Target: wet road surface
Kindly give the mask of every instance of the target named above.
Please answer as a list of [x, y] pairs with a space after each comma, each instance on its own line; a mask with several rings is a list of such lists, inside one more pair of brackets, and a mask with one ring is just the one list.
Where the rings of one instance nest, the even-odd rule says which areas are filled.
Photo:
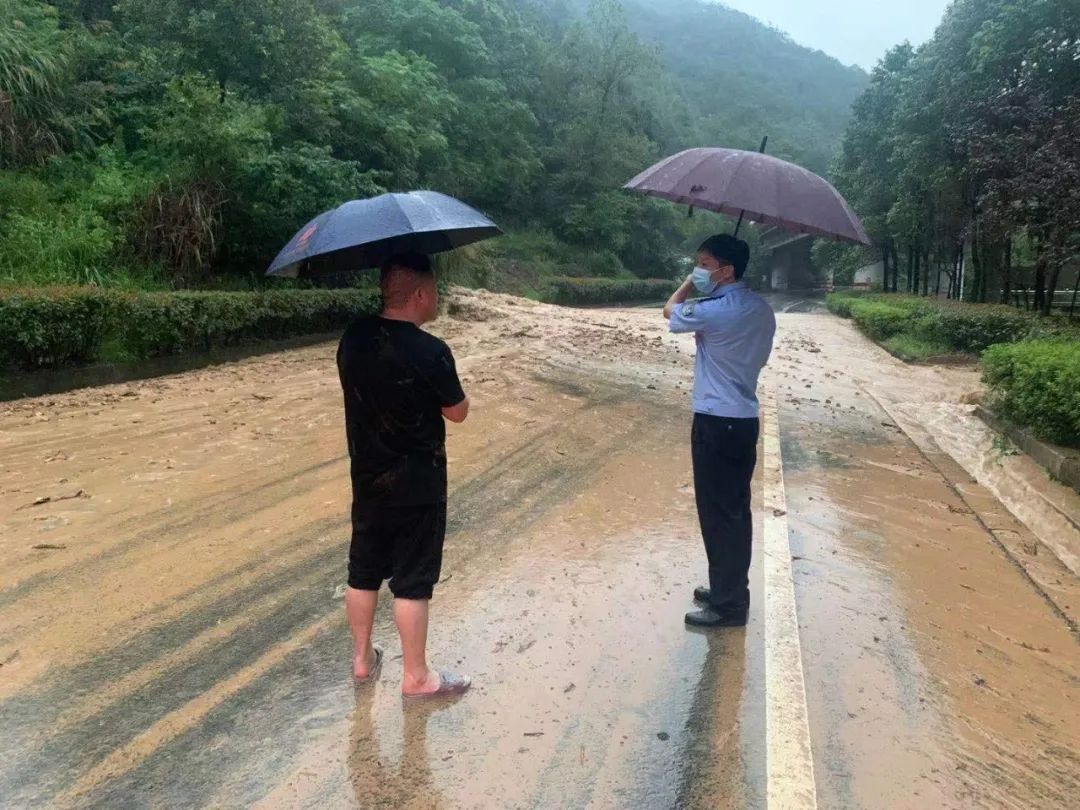
[[349, 640], [341, 606], [347, 538], [348, 483], [332, 344], [317, 346], [171, 377], [0, 406], [0, 805], [7, 807], [920, 807], [1071, 807], [1080, 785], [1080, 657], [1077, 576], [1050, 551], [1076, 542], [1050, 514], [1025, 514], [1022, 524], [991, 494], [998, 468], [940, 448], [976, 446], [963, 402], [979, 387], [974, 370], [903, 367], [826, 313], [781, 313], [777, 350], [765, 382], [765, 433], [755, 488], [754, 602], [748, 629], [694, 634], [681, 625], [692, 590], [706, 574], [693, 505], [688, 442], [692, 341], [666, 337], [655, 311], [564, 311], [498, 296], [461, 294], [437, 330], [453, 345], [475, 412], [467, 424], [450, 428], [451, 490], [450, 530], [429, 645], [433, 663], [470, 672], [477, 686], [454, 704], [402, 705], [399, 650], [385, 602], [375, 625], [389, 656], [380, 683], [356, 688], [349, 677]]

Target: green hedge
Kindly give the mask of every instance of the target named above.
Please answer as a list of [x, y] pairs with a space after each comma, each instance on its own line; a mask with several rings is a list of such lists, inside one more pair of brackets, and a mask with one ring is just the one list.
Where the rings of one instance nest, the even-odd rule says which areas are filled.
[[581, 305], [596, 305], [662, 301], [670, 297], [678, 287], [678, 283], [674, 281], [655, 279], [598, 279], [560, 277], [550, 280], [541, 296], [544, 301], [551, 303], [570, 306]]
[[276, 339], [338, 330], [360, 314], [378, 311], [378, 293], [365, 290], [298, 290], [255, 292], [136, 293], [90, 288], [0, 290], [0, 368], [37, 369], [108, 360], [128, 361], [211, 349], [255, 340]]
[[840, 317], [848, 319], [852, 318], [852, 308], [857, 301], [861, 300], [861, 297], [850, 294], [841, 294], [835, 293], [827, 296], [826, 300], [829, 311]]
[[94, 289], [76, 291], [44, 289], [0, 294], [0, 367], [33, 368], [87, 363], [97, 358], [114, 305], [109, 295]]
[[861, 329], [874, 340], [884, 341], [907, 331], [912, 324], [912, 314], [908, 309], [881, 302], [868, 300], [855, 300], [850, 306], [850, 315]]
[[1039, 438], [1061, 445], [1080, 447], [1080, 341], [1035, 341], [993, 346], [982, 357], [984, 380], [990, 388], [994, 407], [1014, 422], [1031, 428]]
[[860, 328], [875, 340], [885, 341], [901, 333], [924, 342], [946, 346], [953, 351], [979, 355], [991, 345], [1037, 339], [1080, 340], [1080, 326], [1062, 318], [1044, 318], [1003, 305], [975, 304], [899, 295], [834, 293], [828, 297], [828, 309], [838, 315], [853, 319]]
[[1037, 323], [1037, 318], [1030, 314], [1010, 307], [997, 305], [973, 305], [953, 302], [936, 304], [922, 309], [918, 317], [917, 330], [922, 337], [947, 343], [959, 351], [978, 354], [995, 344], [1015, 342], [1029, 338]]

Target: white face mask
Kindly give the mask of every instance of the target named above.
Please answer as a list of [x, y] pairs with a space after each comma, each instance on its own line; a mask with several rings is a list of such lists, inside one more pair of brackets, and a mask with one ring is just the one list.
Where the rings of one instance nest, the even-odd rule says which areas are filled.
[[712, 280], [712, 271], [700, 266], [694, 268], [692, 275], [692, 281], [696, 289], [703, 295], [710, 295], [719, 285]]

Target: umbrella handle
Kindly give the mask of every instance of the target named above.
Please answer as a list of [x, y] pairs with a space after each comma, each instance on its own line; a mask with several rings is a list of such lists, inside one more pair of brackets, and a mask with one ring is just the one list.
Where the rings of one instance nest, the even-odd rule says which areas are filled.
[[[740, 214], [736, 227], [733, 234], [733, 237], [737, 237], [742, 224], [745, 213], [744, 209]], [[769, 135], [764, 136], [758, 151], [764, 155], [766, 148], [768, 142]]]

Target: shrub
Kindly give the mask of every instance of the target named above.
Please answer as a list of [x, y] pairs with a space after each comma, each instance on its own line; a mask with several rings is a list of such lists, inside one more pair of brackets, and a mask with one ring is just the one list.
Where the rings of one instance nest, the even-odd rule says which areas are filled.
[[591, 251], [583, 257], [582, 268], [585, 277], [602, 278], [616, 278], [627, 273], [619, 257], [609, 251]]
[[73, 287], [94, 286], [153, 288], [159, 285], [157, 266], [138, 263], [129, 248], [125, 224], [137, 200], [151, 188], [156, 179], [153, 171], [132, 165], [116, 155], [113, 150], [105, 146], [91, 155], [74, 155], [52, 161], [45, 169], [16, 181], [11, 173], [0, 173], [0, 282], [17, 286]]
[[1041, 318], [1032, 313], [1000, 305], [976, 304], [900, 295], [844, 293], [830, 294], [827, 304], [830, 311], [842, 317], [853, 318], [863, 331], [876, 340], [885, 341], [901, 332], [925, 343], [943, 345], [952, 351], [977, 354], [998, 343], [1009, 343], [1034, 339], [1080, 339], [1080, 328], [1061, 318]]
[[853, 303], [850, 308], [852, 316], [858, 326], [874, 340], [884, 341], [909, 329], [915, 319], [913, 312], [908, 308], [870, 300], [861, 300]]
[[830, 312], [840, 317], [850, 319], [852, 316], [851, 308], [856, 301], [861, 300], [857, 296], [845, 293], [832, 293], [827, 296], [826, 303]]
[[128, 293], [87, 288], [48, 291], [36, 290], [0, 293], [0, 367], [31, 369], [91, 362], [102, 358], [106, 346], [113, 359], [135, 360], [178, 353], [203, 351], [243, 342], [313, 334], [340, 329], [358, 315], [378, 311], [379, 295], [372, 290], [282, 290], [259, 292]]
[[109, 276], [106, 268], [113, 264], [117, 246], [123, 240], [120, 230], [95, 213], [60, 209], [53, 216], [40, 218], [11, 214], [3, 224], [3, 250], [0, 254], [0, 277], [21, 284], [37, 283], [48, 284], [103, 284]]
[[1080, 447], [1080, 341], [1033, 341], [994, 346], [984, 353], [982, 360], [984, 380], [990, 388], [994, 406], [1006, 416], [1019, 424], [1030, 427], [1039, 438], [1062, 445]]
[[655, 279], [599, 279], [561, 278], [551, 279], [542, 295], [542, 299], [547, 302], [563, 305], [595, 305], [658, 301], [667, 299], [679, 285], [674, 281]]
[[0, 367], [38, 368], [89, 362], [95, 358], [110, 319], [110, 296], [100, 291], [89, 289], [39, 289], [5, 292], [0, 299]]
[[927, 339], [948, 344], [957, 350], [977, 354], [998, 343], [1009, 343], [1025, 339], [1031, 331], [1036, 320], [1032, 315], [1006, 306], [951, 303], [927, 307], [919, 322], [920, 332]]
[[554, 263], [559, 261], [566, 250], [566, 246], [550, 231], [540, 230], [519, 230], [509, 232], [493, 242], [483, 244], [490, 245], [491, 252], [499, 259], [523, 261], [535, 261], [546, 260]]
[[882, 344], [888, 351], [896, 357], [906, 362], [918, 362], [951, 354], [952, 349], [949, 345], [929, 341], [906, 334], [900, 333], [886, 340]]
[[1059, 317], [1041, 318], [1036, 319], [1028, 332], [1027, 339], [1035, 341], [1045, 341], [1080, 340], [1080, 321], [1058, 316]]

